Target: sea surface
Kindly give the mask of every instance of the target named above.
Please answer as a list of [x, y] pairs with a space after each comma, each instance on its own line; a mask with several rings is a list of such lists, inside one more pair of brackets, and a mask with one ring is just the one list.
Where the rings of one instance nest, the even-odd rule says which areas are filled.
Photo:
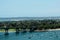
[[26, 20], [39, 20], [50, 19], [57, 19], [58, 20], [59, 19], [60, 21], [60, 17], [12, 17], [10, 18], [0, 18], [0, 22], [3, 21], [15, 21]]
[[49, 32], [45, 31], [47, 32], [28, 32], [24, 33], [20, 32], [21, 33], [17, 34], [14, 32], [9, 32], [9, 35], [4, 35], [4, 32], [0, 32], [0, 40], [60, 40], [60, 31], [47, 31]]

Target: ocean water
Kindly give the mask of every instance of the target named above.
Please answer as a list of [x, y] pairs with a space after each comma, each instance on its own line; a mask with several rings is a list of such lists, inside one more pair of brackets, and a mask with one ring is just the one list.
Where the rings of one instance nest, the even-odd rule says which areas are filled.
[[60, 17], [13, 17], [9, 18], [0, 18], [0, 22], [3, 21], [15, 21], [26, 20], [39, 20], [50, 19], [58, 19], [56, 20], [60, 19]]
[[60, 31], [49, 31], [47, 32], [30, 32], [32, 33], [28, 32], [24, 33], [20, 32], [21, 33], [17, 34], [14, 32], [9, 32], [9, 35], [4, 35], [4, 32], [0, 32], [0, 40], [60, 40]]

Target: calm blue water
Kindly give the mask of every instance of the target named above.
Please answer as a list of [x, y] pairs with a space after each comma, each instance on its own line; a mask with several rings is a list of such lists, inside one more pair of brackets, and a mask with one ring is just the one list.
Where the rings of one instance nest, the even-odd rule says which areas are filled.
[[60, 40], [60, 31], [50, 31], [48, 32], [36, 32], [28, 33], [30, 32], [25, 33], [21, 33], [21, 32], [18, 34], [13, 33], [15, 32], [10, 32], [9, 35], [4, 35], [4, 33], [2, 32], [0, 32], [0, 40]]
[[39, 20], [50, 19], [60, 19], [60, 17], [13, 17], [9, 18], [0, 18], [0, 22], [3, 21], [15, 21], [26, 20]]

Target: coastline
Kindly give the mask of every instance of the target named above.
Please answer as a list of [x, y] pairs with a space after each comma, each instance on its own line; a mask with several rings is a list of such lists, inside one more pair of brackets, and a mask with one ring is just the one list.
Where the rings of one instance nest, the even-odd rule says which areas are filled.
[[[16, 32], [15, 29], [9, 29], [8, 32]], [[0, 31], [1, 32], [5, 32], [5, 30], [3, 29], [1, 30]]]
[[40, 30], [34, 30], [39, 32], [42, 31], [40, 32], [47, 31], [59, 31], [60, 29], [60, 28], [56, 28], [58, 29], [52, 29]]
[[[40, 32], [51, 31], [59, 31], [60, 29], [60, 28], [56, 28], [58, 29], [53, 29], [41, 30], [35, 30], [36, 32]], [[8, 32], [16, 32], [15, 29], [9, 29]], [[6, 32], [4, 30], [0, 30], [0, 32]], [[29, 29], [26, 30], [29, 31]]]
[[58, 29], [48, 29], [48, 31], [56, 31], [60, 30], [60, 28], [56, 28]]

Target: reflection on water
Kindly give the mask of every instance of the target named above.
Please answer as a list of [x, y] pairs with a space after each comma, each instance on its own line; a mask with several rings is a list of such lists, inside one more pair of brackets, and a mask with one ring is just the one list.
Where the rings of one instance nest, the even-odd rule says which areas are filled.
[[0, 40], [60, 40], [60, 31], [52, 31], [48, 32], [35, 32], [29, 33], [31, 32], [24, 32], [26, 33], [21, 32], [17, 34], [13, 32], [10, 32], [9, 35], [4, 35], [4, 33], [2, 32], [0, 32]]

